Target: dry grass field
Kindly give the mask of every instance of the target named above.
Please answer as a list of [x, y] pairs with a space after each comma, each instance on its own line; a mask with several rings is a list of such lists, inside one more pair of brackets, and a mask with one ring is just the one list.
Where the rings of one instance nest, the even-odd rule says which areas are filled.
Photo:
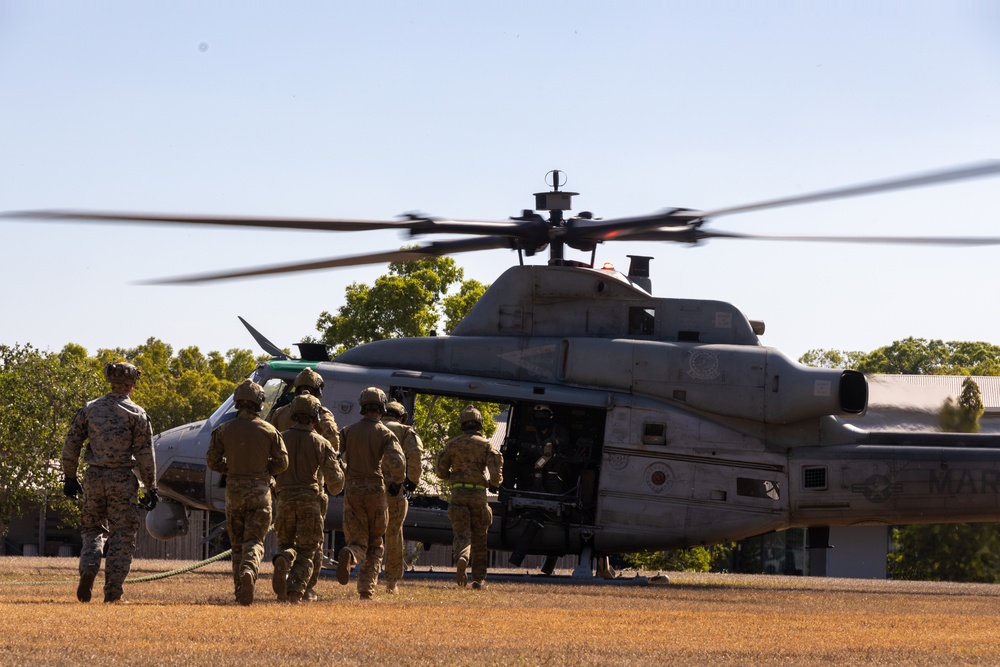
[[[0, 665], [220, 665], [243, 664], [296, 665], [334, 664], [467, 665], [631, 665], [660, 663], [710, 665], [811, 665], [846, 664], [891, 665], [990, 664], [1000, 663], [1000, 586], [735, 575], [676, 573], [667, 585], [578, 585], [512, 581], [492, 582], [486, 591], [458, 590], [449, 579], [417, 578], [405, 580], [397, 597], [385, 596], [381, 587], [374, 602], [358, 601], [353, 581], [344, 588], [328, 577], [320, 581], [321, 602], [292, 606], [275, 602], [269, 587], [270, 565], [266, 565], [251, 608], [233, 603], [228, 562], [215, 563], [189, 573], [145, 583], [126, 584], [127, 606], [100, 603], [101, 576], [95, 584], [95, 602], [85, 605], [75, 601], [76, 559], [0, 557]], [[136, 561], [132, 577], [171, 570], [177, 561]]]

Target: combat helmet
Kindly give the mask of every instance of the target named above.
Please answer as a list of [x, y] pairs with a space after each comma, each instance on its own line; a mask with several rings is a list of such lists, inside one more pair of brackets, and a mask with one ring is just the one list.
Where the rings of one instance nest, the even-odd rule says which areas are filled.
[[361, 391], [359, 398], [359, 403], [362, 413], [372, 410], [378, 410], [380, 414], [385, 414], [387, 398], [384, 392], [379, 387], [369, 387]]
[[307, 415], [317, 420], [321, 409], [321, 403], [316, 397], [309, 394], [302, 394], [294, 398], [290, 406], [290, 413], [292, 416], [299, 415]]
[[294, 388], [297, 394], [302, 387], [310, 388], [317, 397], [321, 395], [324, 386], [324, 382], [321, 376], [311, 368], [304, 368], [296, 377], [294, 383]]
[[135, 384], [141, 375], [141, 371], [135, 365], [125, 362], [112, 362], [105, 365], [104, 371], [105, 377], [108, 382], [112, 384]]
[[386, 407], [386, 413], [401, 422], [405, 422], [407, 415], [405, 408], [399, 401], [390, 401]]
[[234, 393], [234, 400], [238, 403], [241, 401], [247, 401], [257, 404], [259, 408], [263, 403], [265, 399], [265, 394], [263, 388], [258, 384], [248, 379], [237, 387]]
[[481, 430], [483, 418], [481, 413], [474, 405], [470, 404], [461, 411], [459, 420], [462, 430]]

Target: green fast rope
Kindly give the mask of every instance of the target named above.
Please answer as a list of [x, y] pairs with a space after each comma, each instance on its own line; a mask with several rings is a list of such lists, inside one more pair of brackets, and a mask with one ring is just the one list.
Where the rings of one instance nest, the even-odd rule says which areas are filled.
[[[184, 567], [165, 572], [134, 578], [125, 579], [125, 583], [140, 583], [152, 581], [170, 577], [189, 572], [222, 559], [228, 556], [233, 552], [230, 549], [209, 558]], [[43, 585], [76, 584], [77, 580], [60, 580], [56, 581], [0, 581], [0, 585], [27, 585], [38, 586]]]

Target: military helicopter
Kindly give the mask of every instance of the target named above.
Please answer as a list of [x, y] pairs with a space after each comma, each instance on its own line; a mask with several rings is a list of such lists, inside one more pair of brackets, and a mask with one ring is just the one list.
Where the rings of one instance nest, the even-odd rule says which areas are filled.
[[[361, 388], [379, 385], [411, 414], [421, 396], [443, 396], [502, 405], [504, 481], [491, 503], [495, 519], [488, 538], [491, 548], [511, 551], [511, 563], [518, 566], [526, 554], [546, 555], [543, 571], [551, 572], [558, 555], [580, 554], [579, 576], [592, 575], [595, 559], [608, 554], [713, 544], [795, 527], [806, 527], [810, 547], [826, 547], [830, 526], [1000, 520], [1000, 436], [865, 431], [850, 423], [867, 412], [867, 380], [859, 371], [807, 368], [759, 342], [765, 326], [724, 301], [652, 296], [648, 257], [634, 256], [627, 274], [595, 264], [596, 246], [611, 240], [697, 242], [726, 238], [828, 242], [996, 245], [1000, 237], [865, 237], [765, 236], [710, 230], [705, 224], [721, 216], [999, 174], [997, 161], [710, 211], [674, 209], [647, 216], [601, 220], [586, 212], [567, 218], [574, 193], [562, 190], [562, 171], [549, 172], [550, 191], [535, 193], [535, 207], [505, 221], [475, 222], [410, 215], [401, 220], [283, 219], [70, 211], [37, 211], [12, 214], [46, 219], [265, 227], [338, 231], [401, 229], [412, 235], [453, 234], [467, 237], [374, 254], [163, 279], [162, 283], [191, 283], [413, 259], [495, 248], [516, 249], [520, 262], [499, 277], [450, 335], [389, 339], [358, 346], [330, 359], [324, 346], [300, 344], [300, 358], [291, 358], [245, 321], [250, 332], [272, 358], [251, 375], [266, 391], [265, 415], [277, 403], [303, 368], [313, 368], [326, 381], [323, 402], [343, 424], [354, 420]], [[149, 533], [166, 540], [187, 532], [189, 508], [223, 511], [226, 494], [219, 475], [206, 468], [205, 455], [212, 429], [236, 415], [232, 397], [205, 420], [160, 433], [155, 440], [161, 502], [146, 518]], [[452, 543], [444, 502], [413, 503], [404, 526], [406, 537], [428, 545]], [[539, 415], [556, 423], [561, 437], [544, 439]], [[326, 528], [339, 529], [342, 503], [331, 504]], [[590, 263], [565, 259], [565, 247], [591, 253]], [[548, 247], [548, 263], [528, 266], [523, 261]]]

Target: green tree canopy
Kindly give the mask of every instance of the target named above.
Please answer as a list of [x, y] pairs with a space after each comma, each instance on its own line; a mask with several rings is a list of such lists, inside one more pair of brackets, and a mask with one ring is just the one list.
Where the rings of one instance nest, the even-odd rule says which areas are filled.
[[5, 534], [10, 518], [21, 514], [27, 506], [34, 504], [56, 507], [72, 520], [77, 517], [76, 506], [62, 496], [61, 451], [69, 425], [76, 413], [85, 403], [106, 393], [109, 389], [102, 373], [106, 362], [125, 360], [135, 364], [143, 372], [132, 398], [147, 410], [156, 432], [206, 418], [254, 368], [259, 360], [246, 350], [231, 350], [224, 356], [215, 351], [204, 357], [196, 347], [186, 348], [174, 355], [171, 346], [151, 337], [145, 344], [129, 349], [102, 349], [92, 356], [81, 346], [69, 343], [59, 353], [43, 352], [28, 345], [0, 346], [0, 535]]
[[867, 374], [879, 374], [1000, 375], [1000, 347], [986, 342], [968, 342], [932, 340], [910, 337], [866, 353], [854, 351], [812, 349], [799, 359], [800, 363], [816, 367], [833, 368], [852, 368]]
[[[428, 335], [439, 327], [443, 315], [447, 317], [448, 332], [486, 288], [476, 281], [463, 281], [464, 272], [451, 257], [432, 257], [414, 261], [390, 264], [388, 273], [376, 279], [373, 285], [353, 283], [346, 288], [345, 303], [335, 315], [325, 311], [318, 317], [317, 328], [321, 334], [321, 341], [334, 348], [335, 353], [367, 342], [395, 337], [416, 337]], [[458, 293], [446, 299], [447, 292], [457, 284]]]

